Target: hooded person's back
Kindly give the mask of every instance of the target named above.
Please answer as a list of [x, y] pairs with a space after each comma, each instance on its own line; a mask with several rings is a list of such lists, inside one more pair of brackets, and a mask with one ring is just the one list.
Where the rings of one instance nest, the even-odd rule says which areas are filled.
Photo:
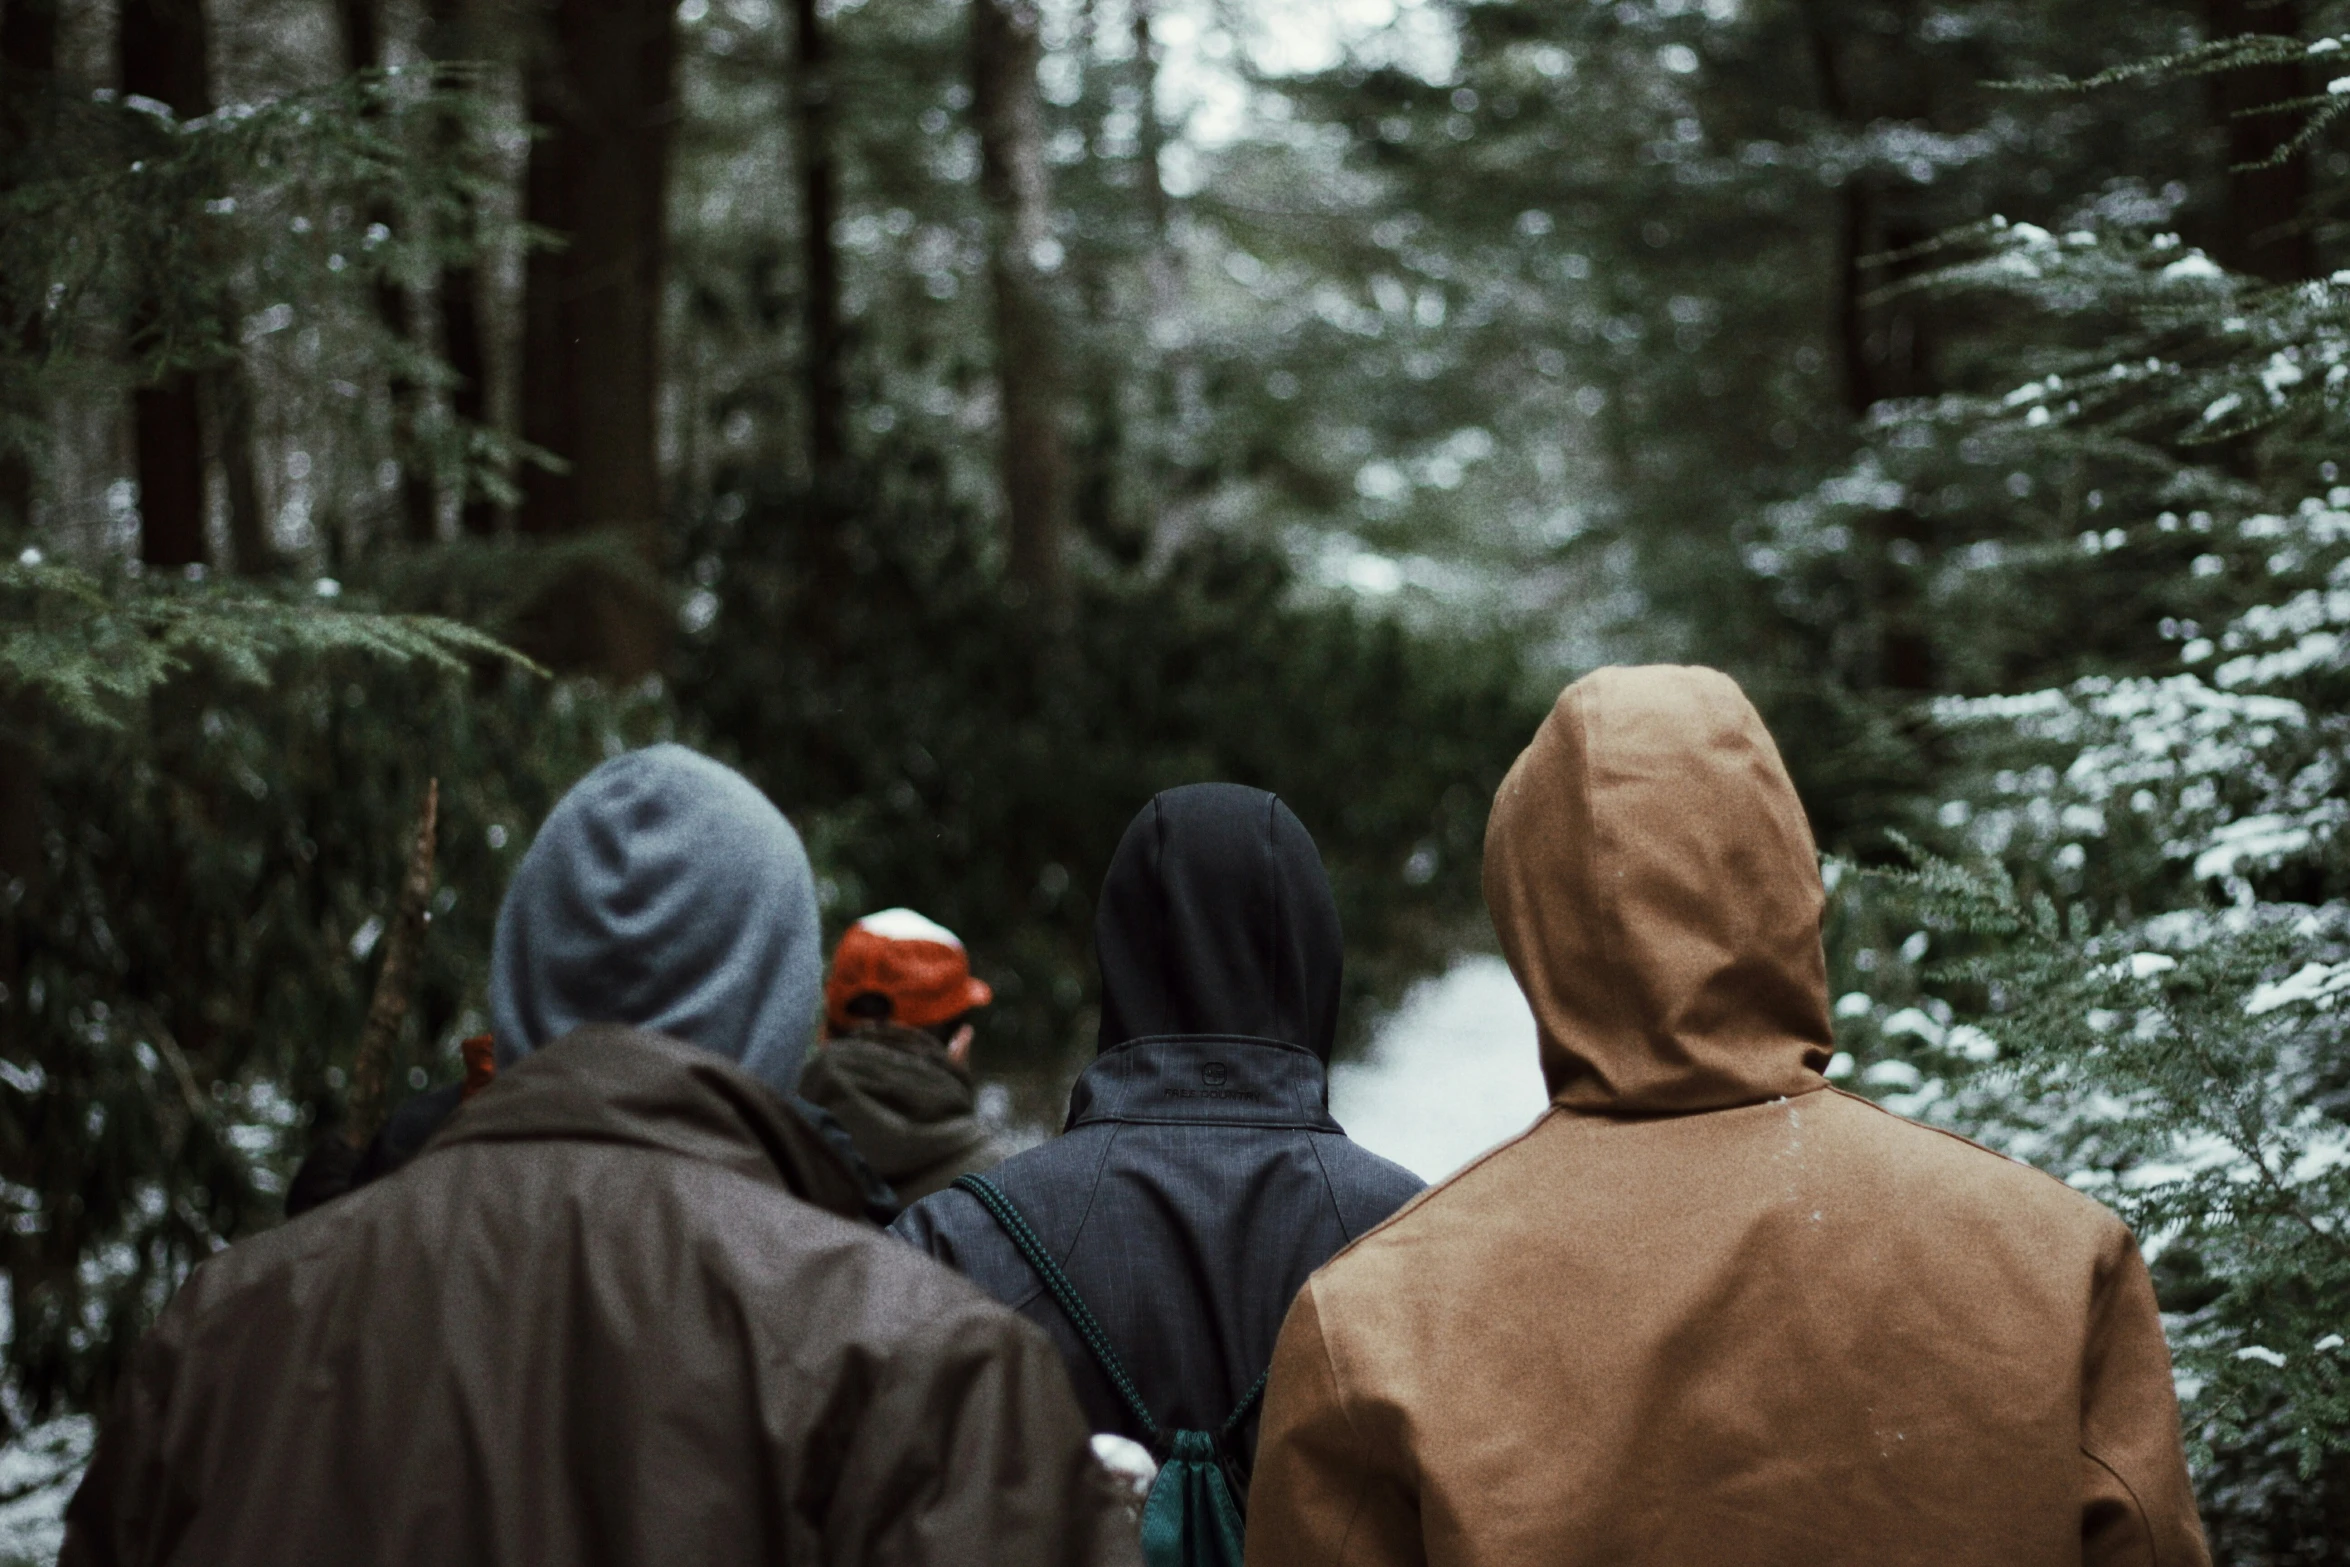
[[1134, 1557], [1050, 1343], [977, 1291], [860, 1222], [862, 1189], [818, 1133], [783, 1101], [811, 1033], [822, 958], [808, 862], [790, 825], [740, 775], [678, 746], [654, 746], [600, 766], [559, 802], [515, 875], [499, 920], [490, 997], [503, 1070], [401, 1171], [200, 1264], [138, 1349], [68, 1519], [63, 1564], [449, 1563], [1090, 1562]]
[[1642, 1563], [2192, 1566], [2206, 1560], [2185, 1471], [2166, 1349], [2148, 1275], [2122, 1223], [2057, 1180], [1826, 1085], [1831, 1036], [1820, 935], [1824, 897], [1809, 829], [1768, 732], [1732, 681], [1710, 670], [1606, 669], [1569, 687], [1499, 790], [1487, 835], [1485, 893], [1508, 959], [1533, 1008], [1553, 1107], [1526, 1132], [1443, 1183], [1314, 1276], [1286, 1323], [1269, 1392], [1247, 1556], [1272, 1567], [1441, 1562], [1467, 1567]]
[[[990, 1172], [1069, 1275], [1161, 1428], [1217, 1431], [1262, 1375], [1288, 1304], [1310, 1271], [1421, 1189], [1417, 1177], [1351, 1143], [1327, 1111], [1326, 1064], [1336, 1033], [1343, 960], [1337, 911], [1311, 837], [1278, 798], [1257, 789], [1214, 783], [1169, 790], [1144, 807], [1117, 848], [1096, 915], [1104, 998], [1100, 1054], [1075, 1085], [1065, 1133]], [[971, 1194], [951, 1188], [909, 1208], [892, 1229], [953, 1266], [1054, 1336], [1095, 1430], [1147, 1438], [1031, 1268]], [[1254, 1417], [1240, 1431], [1242, 1452], [1253, 1451]]]

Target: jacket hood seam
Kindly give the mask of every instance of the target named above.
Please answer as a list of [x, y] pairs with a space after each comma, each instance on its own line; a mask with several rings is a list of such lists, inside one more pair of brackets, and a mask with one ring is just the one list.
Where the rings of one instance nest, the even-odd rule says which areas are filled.
[[1550, 1107], [1576, 1119], [1634, 1124], [1683, 1120], [1698, 1116], [1738, 1111], [1809, 1098], [1825, 1090], [1835, 1090], [1836, 1085], [1823, 1079], [1792, 1092], [1773, 1093], [1764, 1097], [1686, 1108], [1647, 1110], [1600, 1106], [1590, 1107], [1562, 1104], [1553, 1099]]
[[1208, 1044], [1236, 1044], [1266, 1046], [1298, 1053], [1326, 1066], [1320, 1055], [1309, 1046], [1292, 1041], [1263, 1036], [1236, 1034], [1187, 1033], [1137, 1036], [1096, 1052], [1096, 1063], [1140, 1046], [1195, 1043]]

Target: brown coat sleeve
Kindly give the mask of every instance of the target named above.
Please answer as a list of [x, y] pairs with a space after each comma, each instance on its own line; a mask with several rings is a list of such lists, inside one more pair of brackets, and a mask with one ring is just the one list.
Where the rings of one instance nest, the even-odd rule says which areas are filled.
[[1315, 1285], [1310, 1279], [1290, 1309], [1275, 1349], [1262, 1420], [1258, 1460], [1250, 1490], [1246, 1553], [1249, 1567], [1423, 1567], [1426, 1561], [1415, 1494], [1390, 1442], [1367, 1440], [1350, 1410], [1324, 1330]]
[[881, 1368], [869, 1401], [856, 1420], [823, 1531], [825, 1560], [846, 1567], [945, 1567], [949, 1564], [1000, 1564], [1004, 1567], [1140, 1567], [1138, 1528], [1090, 1448], [1089, 1434], [1056, 1351], [1040, 1331], [990, 1305], [956, 1313]]
[[2083, 1374], [2082, 1451], [2083, 1498], [2082, 1533], [2084, 1567], [2208, 1567], [2209, 1559], [2184, 1458], [2171, 1366], [2151, 1280], [2134, 1240], [2121, 1230], [2103, 1268], [2091, 1314]]

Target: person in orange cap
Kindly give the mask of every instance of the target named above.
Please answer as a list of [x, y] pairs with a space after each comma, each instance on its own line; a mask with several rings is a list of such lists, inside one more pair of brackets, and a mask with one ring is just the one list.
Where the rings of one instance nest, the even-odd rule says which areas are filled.
[[992, 1167], [1006, 1154], [977, 1115], [970, 1056], [975, 1033], [972, 1014], [992, 1001], [991, 987], [971, 974], [967, 951], [954, 933], [910, 909], [894, 908], [866, 916], [849, 929], [836, 950], [826, 988], [826, 1038], [802, 1072], [800, 1093], [838, 1118], [870, 1165], [909, 1203], [946, 1187], [959, 1175]]

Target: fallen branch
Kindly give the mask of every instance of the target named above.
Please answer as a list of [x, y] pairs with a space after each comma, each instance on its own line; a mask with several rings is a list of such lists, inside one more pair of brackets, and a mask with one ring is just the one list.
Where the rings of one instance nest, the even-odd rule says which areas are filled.
[[353, 1149], [363, 1149], [386, 1119], [388, 1077], [393, 1053], [410, 1006], [413, 978], [423, 944], [436, 850], [438, 778], [430, 779], [411, 846], [406, 870], [384, 940], [385, 950], [353, 1067], [351, 1100], [343, 1132]]

